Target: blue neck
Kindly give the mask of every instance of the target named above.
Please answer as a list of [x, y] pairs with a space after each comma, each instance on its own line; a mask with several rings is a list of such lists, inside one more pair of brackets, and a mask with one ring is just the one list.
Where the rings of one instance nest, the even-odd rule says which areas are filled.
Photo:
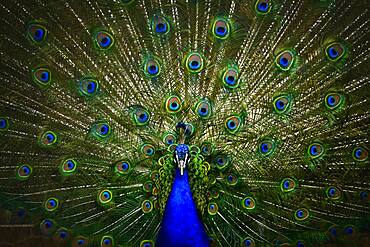
[[188, 173], [186, 169], [182, 177], [178, 168], [176, 170], [176, 174], [168, 200], [165, 209], [160, 229], [156, 243], [156, 246], [161, 247], [173, 246], [180, 247], [209, 247], [209, 241], [192, 196], [188, 179]]

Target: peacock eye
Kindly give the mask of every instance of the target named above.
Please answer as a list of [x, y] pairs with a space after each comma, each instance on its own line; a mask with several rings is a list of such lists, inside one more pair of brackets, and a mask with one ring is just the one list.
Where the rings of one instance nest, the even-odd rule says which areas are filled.
[[204, 142], [201, 146], [201, 151], [202, 155], [207, 156], [211, 155], [213, 153], [214, 149], [214, 147], [212, 143], [208, 142]]
[[243, 241], [243, 243], [242, 241], [244, 247], [255, 247], [255, 243], [254, 240], [248, 237], [249, 238], [245, 238]]
[[256, 204], [254, 198], [250, 196], [245, 197], [242, 201], [242, 204], [243, 208], [247, 209], [248, 210], [253, 210], [255, 208]]
[[284, 192], [289, 192], [294, 190], [296, 186], [296, 184], [294, 180], [290, 178], [287, 178], [283, 180], [282, 181], [280, 185], [281, 190]]
[[45, 209], [50, 212], [54, 211], [58, 208], [59, 204], [59, 200], [56, 198], [52, 197], [52, 198], [47, 199], [45, 203]]
[[40, 224], [40, 229], [43, 234], [49, 236], [56, 230], [56, 225], [54, 221], [50, 219], [44, 219]]
[[101, 50], [107, 50], [112, 47], [114, 43], [114, 39], [112, 35], [105, 31], [100, 31], [95, 34], [95, 43], [98, 49], [99, 48]]
[[229, 164], [229, 160], [227, 156], [223, 155], [218, 155], [215, 157], [215, 161], [217, 168], [221, 169], [221, 170], [226, 168]]
[[338, 199], [341, 197], [341, 192], [339, 188], [335, 187], [330, 187], [326, 189], [326, 194], [329, 199], [337, 200]]
[[45, 26], [39, 23], [30, 23], [27, 28], [27, 36], [30, 41], [35, 44], [41, 44], [45, 42], [47, 38], [48, 31]]
[[32, 72], [32, 78], [35, 83], [36, 84], [41, 87], [45, 87], [51, 84], [51, 73], [49, 69], [45, 67], [38, 67], [40, 68], [33, 69]]
[[227, 69], [223, 72], [222, 79], [223, 84], [226, 88], [233, 89], [237, 88], [239, 85], [239, 79], [238, 81], [239, 72], [238, 68], [231, 67]]
[[79, 236], [75, 238], [74, 243], [76, 243], [71, 246], [87, 247], [89, 244], [88, 238], [87, 240], [85, 237]]
[[150, 157], [154, 155], [155, 153], [155, 149], [153, 145], [149, 144], [144, 144], [143, 146], [142, 144], [141, 151], [146, 157]]
[[306, 208], [302, 208], [297, 210], [296, 210], [294, 214], [296, 220], [301, 221], [306, 220], [309, 216], [309, 212]]
[[203, 119], [207, 119], [211, 114], [211, 104], [206, 100], [200, 100], [196, 105], [195, 109], [198, 116]]
[[325, 104], [328, 109], [333, 110], [337, 108], [342, 104], [344, 100], [344, 96], [338, 93], [330, 93], [325, 96]]
[[115, 171], [119, 174], [126, 174], [130, 171], [130, 167], [131, 167], [129, 162], [125, 160], [122, 160], [115, 163]]
[[149, 113], [144, 107], [140, 106], [135, 106], [130, 110], [131, 112], [131, 117], [134, 124], [139, 126], [143, 126], [148, 124], [150, 120], [150, 115]]
[[168, 22], [165, 17], [161, 16], [155, 15], [152, 20], [152, 29], [155, 33], [160, 34], [167, 34], [170, 30], [170, 26]]
[[291, 100], [292, 100], [290, 96], [288, 95], [281, 95], [274, 98], [273, 103], [274, 109], [276, 113], [281, 114], [287, 113], [290, 109], [291, 105]]
[[365, 202], [369, 201], [369, 195], [368, 191], [363, 191], [361, 192], [360, 193], [360, 199], [363, 201], [367, 201]]
[[4, 131], [8, 130], [10, 125], [8, 119], [4, 117], [0, 117], [0, 131]]
[[168, 134], [165, 134], [163, 138], [163, 142], [167, 145], [171, 145], [175, 143], [176, 143], [177, 139], [175, 135], [171, 133], [166, 133]]
[[71, 159], [68, 159], [63, 161], [61, 167], [61, 171], [63, 175], [70, 175], [75, 172], [75, 171], [77, 167], [77, 162], [75, 160]]
[[140, 243], [140, 247], [154, 247], [154, 242], [150, 240], [144, 240]]
[[193, 73], [197, 73], [201, 71], [203, 68], [203, 60], [202, 56], [198, 53], [191, 53], [187, 55], [186, 62], [186, 68], [187, 68], [189, 72]]
[[212, 202], [208, 204], [208, 211], [209, 215], [216, 215], [218, 212], [218, 207], [217, 203], [213, 202]]
[[293, 52], [288, 50], [281, 52], [276, 58], [275, 63], [279, 69], [283, 71], [287, 71], [291, 68], [295, 58]]
[[98, 194], [98, 203], [102, 205], [105, 205], [111, 202], [113, 198], [113, 195], [111, 191], [107, 189], [103, 189], [105, 190], [101, 190]]
[[56, 144], [58, 140], [57, 134], [52, 131], [44, 131], [46, 132], [42, 133], [39, 139], [39, 143], [43, 146], [46, 147], [50, 147]]
[[225, 126], [229, 133], [236, 134], [234, 133], [238, 132], [241, 126], [241, 119], [238, 115], [234, 115], [227, 118], [225, 122]]
[[257, 0], [255, 4], [255, 9], [258, 14], [263, 15], [264, 15], [270, 12], [272, 6], [270, 2], [272, 1], [270, 0]]
[[64, 228], [59, 228], [55, 233], [54, 235], [58, 240], [65, 241], [69, 239], [70, 235], [70, 234], [68, 230]]
[[212, 32], [215, 37], [219, 39], [225, 39], [229, 36], [230, 32], [230, 25], [228, 21], [223, 19], [216, 19], [213, 24], [212, 28]]
[[368, 158], [368, 152], [365, 148], [361, 147], [357, 147], [353, 150], [353, 154], [352, 155], [355, 161], [366, 161]]
[[300, 247], [305, 247], [304, 243], [301, 241], [297, 241], [297, 245], [295, 246]]
[[346, 235], [352, 235], [353, 234], [355, 230], [353, 226], [346, 226], [343, 231]]
[[99, 92], [100, 84], [99, 86], [99, 81], [94, 78], [84, 77], [86, 78], [83, 78], [79, 81], [78, 86], [79, 93], [83, 96], [91, 97], [95, 95]]
[[232, 185], [232, 186], [237, 184], [238, 180], [238, 176], [234, 175], [236, 174], [229, 173], [228, 175], [227, 173], [226, 180], [228, 185]]
[[91, 128], [91, 132], [94, 137], [100, 140], [101, 139], [107, 138], [111, 133], [111, 128], [109, 124], [107, 122], [103, 121], [99, 121], [99, 122], [94, 123]]
[[331, 237], [335, 238], [336, 237], [338, 232], [336, 226], [332, 226], [328, 229], [328, 233], [332, 236]]
[[153, 203], [149, 200], [144, 200], [142, 203], [142, 210], [144, 213], [148, 213], [152, 211], [153, 209]]
[[269, 139], [265, 139], [260, 142], [258, 148], [258, 152], [262, 155], [266, 157], [269, 156], [275, 151], [276, 145], [274, 141]]
[[308, 150], [308, 154], [309, 154], [311, 158], [316, 158], [320, 157], [324, 153], [324, 149], [322, 145], [319, 143], [313, 143], [309, 145]]
[[100, 247], [110, 247], [114, 246], [114, 242], [113, 237], [109, 236], [103, 236], [100, 242]]
[[159, 62], [155, 59], [151, 59], [147, 61], [146, 61], [144, 65], [144, 70], [145, 74], [149, 77], [154, 77], [159, 75], [160, 73], [160, 66]]
[[336, 61], [343, 57], [345, 55], [345, 51], [346, 51], [343, 45], [335, 42], [336, 43], [332, 43], [328, 45], [327, 45], [325, 50], [327, 58], [331, 61]]
[[168, 97], [165, 104], [167, 112], [172, 114], [173, 113], [178, 113], [182, 108], [182, 104], [180, 98], [177, 96], [173, 95], [173, 96]]
[[31, 166], [27, 164], [24, 164], [17, 167], [17, 169], [16, 174], [18, 179], [23, 180], [24, 180], [30, 177], [32, 173], [32, 168]]

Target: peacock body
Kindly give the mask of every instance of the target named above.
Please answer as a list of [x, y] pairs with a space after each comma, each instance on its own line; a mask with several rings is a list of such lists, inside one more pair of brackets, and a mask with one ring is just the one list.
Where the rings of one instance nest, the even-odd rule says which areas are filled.
[[[239, 0], [93, 0], [71, 1], [18, 0], [0, 2], [0, 54], [1, 58], [0, 109], [0, 206], [1, 246], [45, 246], [39, 238], [27, 237], [40, 234], [52, 241], [47, 246], [160, 246], [249, 246], [321, 246], [332, 243], [342, 246], [365, 246], [370, 226], [369, 190], [370, 106], [370, 6], [367, 0]], [[30, 228], [37, 232], [24, 233]], [[20, 241], [25, 234], [26, 241]]]

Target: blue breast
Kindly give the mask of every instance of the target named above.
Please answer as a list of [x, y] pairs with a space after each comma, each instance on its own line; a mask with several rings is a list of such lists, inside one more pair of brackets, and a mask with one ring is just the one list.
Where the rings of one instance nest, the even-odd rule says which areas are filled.
[[160, 229], [156, 243], [156, 246], [163, 247], [177, 246], [175, 247], [209, 247], [209, 240], [202, 223], [192, 196], [188, 179], [188, 173], [186, 169], [183, 176], [181, 176], [180, 171], [176, 168], [176, 174], [166, 206]]

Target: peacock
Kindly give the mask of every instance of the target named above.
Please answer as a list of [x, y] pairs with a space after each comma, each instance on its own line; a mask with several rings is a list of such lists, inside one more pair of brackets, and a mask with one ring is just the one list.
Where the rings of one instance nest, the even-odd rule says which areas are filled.
[[71, 246], [76, 247], [99, 246], [181, 247], [328, 246], [369, 246], [370, 218], [370, 5], [368, 0], [62, 0], [1, 0], [0, 5], [0, 221], [0, 246]]

